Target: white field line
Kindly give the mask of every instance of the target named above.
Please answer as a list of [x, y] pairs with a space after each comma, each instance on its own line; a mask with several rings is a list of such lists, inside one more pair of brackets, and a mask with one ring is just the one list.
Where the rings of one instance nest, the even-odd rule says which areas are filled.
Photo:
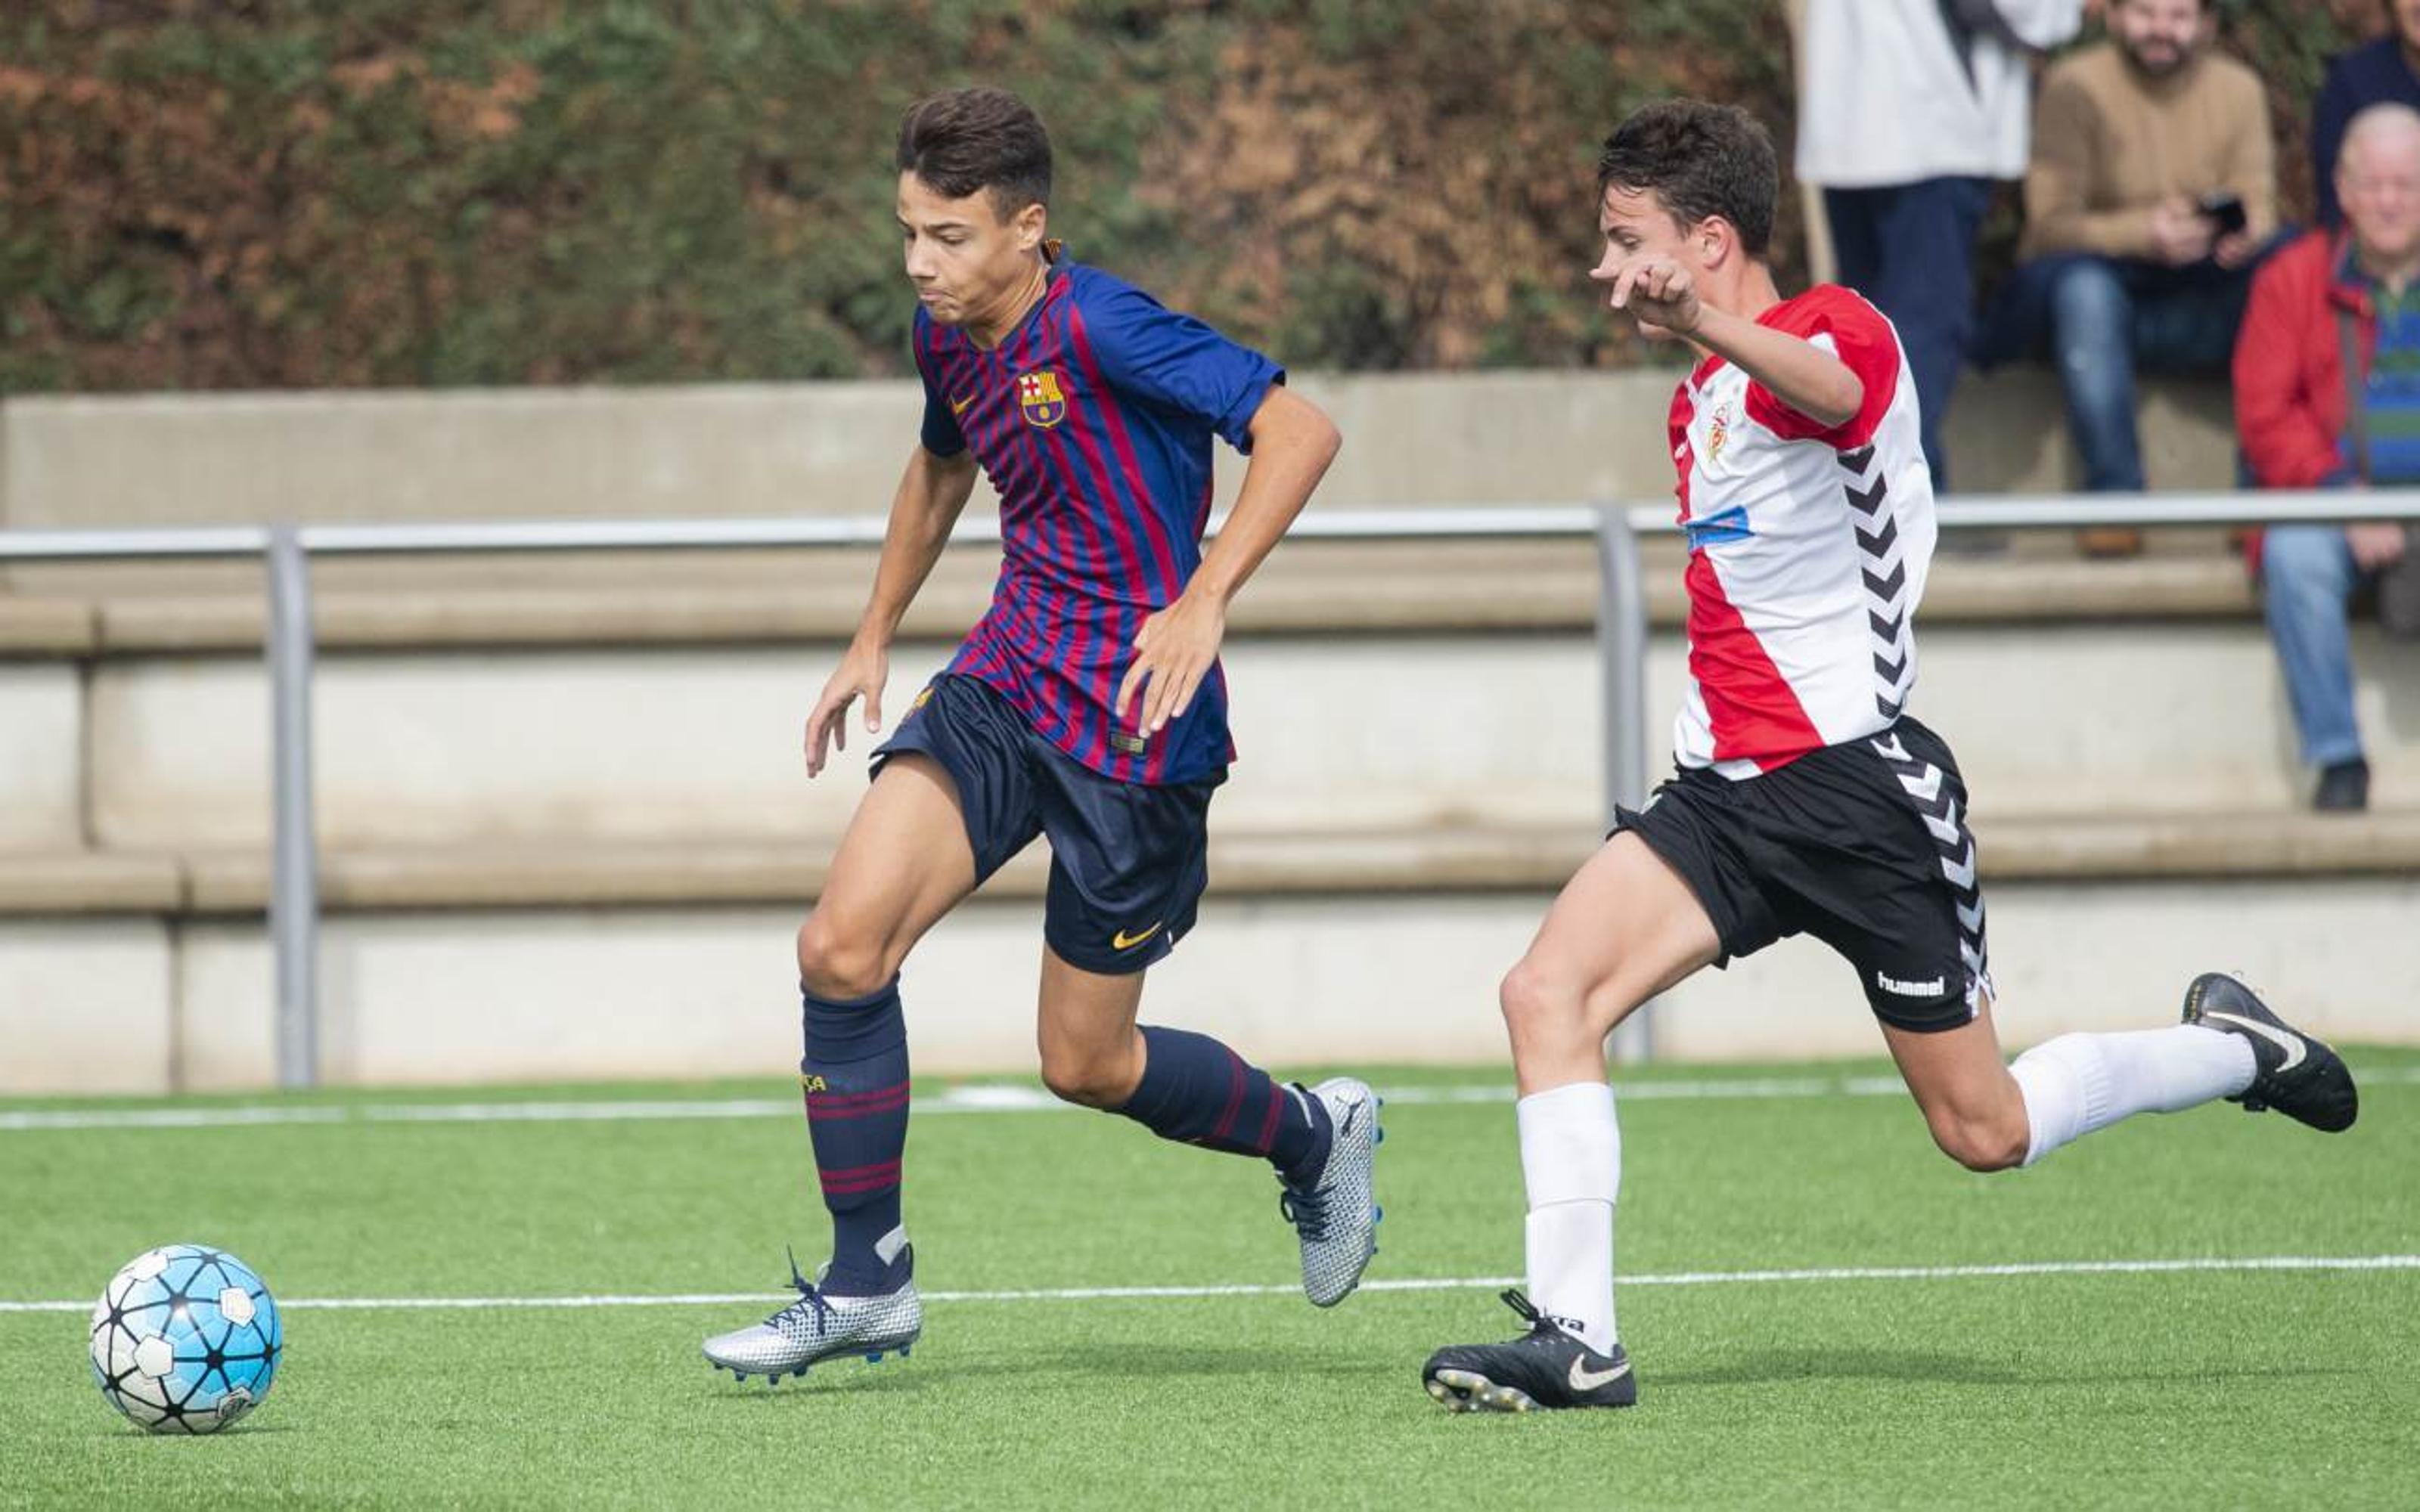
[[[2276, 1272], [2420, 1272], [2420, 1254], [2343, 1257], [2269, 1257], [2017, 1262], [1962, 1266], [1842, 1267], [1653, 1273], [1621, 1277], [1623, 1288], [1761, 1284], [1994, 1279], [2049, 1276]], [[728, 1293], [606, 1294], [534, 1297], [295, 1299], [279, 1303], [282, 1310], [433, 1310], [552, 1309], [763, 1304], [787, 1300], [793, 1293], [734, 1292]], [[924, 1292], [924, 1301], [943, 1304], [1000, 1304], [1295, 1296], [1300, 1288], [1292, 1283], [1202, 1286], [1117, 1287]], [[1411, 1292], [1494, 1288], [1521, 1284], [1518, 1277], [1381, 1279], [1363, 1283], [1363, 1292]], [[0, 1301], [0, 1314], [90, 1312], [90, 1301]]]
[[[86, 1130], [182, 1130], [296, 1125], [631, 1121], [798, 1119], [801, 1106], [796, 1099], [733, 1098], [665, 1101], [623, 1100], [281, 1105], [271, 1103], [181, 1107], [0, 1111], [0, 1134]], [[1653, 1079], [1618, 1084], [1621, 1101], [1796, 1099], [1904, 1095], [1903, 1085], [1895, 1076]], [[1078, 1112], [1037, 1088], [1010, 1085], [950, 1088], [915, 1098], [916, 1115]], [[1379, 1088], [1381, 1097], [1393, 1105], [1499, 1104], [1514, 1101], [1510, 1085], [1488, 1083]], [[2357, 1072], [2364, 1086], [2420, 1084], [2420, 1065]]]

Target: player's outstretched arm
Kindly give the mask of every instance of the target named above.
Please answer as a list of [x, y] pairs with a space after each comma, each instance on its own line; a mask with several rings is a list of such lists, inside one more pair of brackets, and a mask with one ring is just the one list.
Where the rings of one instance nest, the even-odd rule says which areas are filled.
[[904, 614], [930, 573], [972, 491], [977, 467], [969, 451], [943, 457], [920, 445], [910, 457], [892, 503], [872, 594], [850, 644], [813, 709], [805, 727], [804, 747], [809, 777], [820, 774], [830, 749], [845, 749], [847, 709], [859, 697], [865, 699], [865, 726], [869, 733], [880, 729], [880, 698], [887, 677], [887, 652]]
[[1178, 601], [1146, 619], [1135, 639], [1136, 659], [1120, 687], [1114, 710], [1121, 720], [1139, 692], [1142, 702], [1137, 728], [1152, 733], [1184, 712], [1219, 654], [1227, 606], [1297, 517], [1342, 446], [1342, 434], [1323, 410], [1281, 386], [1271, 387], [1249, 423], [1250, 458], [1235, 504]]
[[1790, 409], [1827, 428], [1844, 425], [1858, 417], [1865, 401], [1865, 385], [1841, 359], [1805, 340], [1722, 311], [1708, 310], [1694, 339], [1727, 359]]

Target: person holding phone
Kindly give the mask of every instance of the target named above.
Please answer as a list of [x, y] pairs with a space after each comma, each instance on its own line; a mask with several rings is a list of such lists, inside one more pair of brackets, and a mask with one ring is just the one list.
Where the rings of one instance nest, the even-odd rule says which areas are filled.
[[[2218, 374], [2227, 366], [2255, 265], [2277, 237], [2273, 145], [2265, 92], [2252, 69], [2214, 50], [2217, 17], [2210, 0], [2112, 0], [2103, 12], [2109, 37], [2057, 61], [2043, 80], [2024, 191], [2027, 220], [2017, 270], [1996, 306], [1979, 356], [1988, 363], [2047, 352], [2065, 386], [2070, 426], [2088, 491], [2139, 491], [2147, 486], [2135, 422], [2136, 370]], [[2139, 548], [2131, 531], [2092, 531], [2084, 534], [2086, 552], [2122, 554]]]

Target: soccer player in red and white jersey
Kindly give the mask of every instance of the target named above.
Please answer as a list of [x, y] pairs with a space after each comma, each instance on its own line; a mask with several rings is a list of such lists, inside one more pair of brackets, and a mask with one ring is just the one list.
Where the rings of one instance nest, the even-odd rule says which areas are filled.
[[1829, 285], [1781, 300], [1765, 259], [1779, 180], [1772, 143], [1751, 116], [1737, 108], [1674, 100], [1639, 110], [1606, 142], [1597, 177], [1605, 256], [1592, 274], [1650, 339], [1686, 341], [1701, 357], [1674, 396], [1668, 429], [1688, 548], [1688, 686], [1675, 732], [1679, 769], [1569, 882], [1499, 995], [1517, 1070], [1529, 1291], [1504, 1294], [1529, 1328], [1513, 1342], [1439, 1350], [1423, 1370], [1428, 1393], [1455, 1411], [1631, 1405], [1637, 1385], [1617, 1335], [1612, 1288], [1613, 1218], [1621, 1155], [1604, 1040], [1637, 1005], [1697, 972], [1803, 932], [1826, 943], [1854, 968], [1891, 1052], [1943, 1152], [1978, 1172], [2019, 1167], [2120, 1118], [2227, 1099], [2334, 1133], [2354, 1121], [2356, 1088], [2332, 1049], [2284, 1024], [2235, 978], [2205, 973], [2187, 989], [2181, 1025], [2128, 1033], [2062, 1035], [2005, 1064], [1996, 1038], [1966, 793], [1948, 746], [1905, 712], [1916, 680], [1913, 625], [1937, 530], [1914, 384], [1892, 325], [1855, 292]]

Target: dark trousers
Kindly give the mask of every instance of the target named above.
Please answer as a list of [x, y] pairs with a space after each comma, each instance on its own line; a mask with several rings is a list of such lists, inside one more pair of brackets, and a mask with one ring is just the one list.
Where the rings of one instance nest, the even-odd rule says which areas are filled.
[[1941, 433], [1953, 389], [1972, 332], [1974, 314], [1973, 259], [1977, 235], [1990, 198], [1990, 179], [1954, 177], [1877, 188], [1826, 189], [1824, 197], [1841, 283], [1864, 294], [1893, 322], [1913, 371], [1920, 409], [1923, 447], [1937, 490], [1947, 490], [1949, 474]]
[[2047, 352], [2062, 378], [2071, 436], [2082, 460], [2086, 491], [2141, 491], [2147, 485], [2136, 425], [2136, 373], [2225, 376], [2257, 261], [2282, 242], [2282, 232], [2251, 262], [2229, 270], [2210, 260], [2180, 268], [2084, 253], [2052, 253], [2018, 267], [1996, 302], [1977, 357], [1986, 367]]

